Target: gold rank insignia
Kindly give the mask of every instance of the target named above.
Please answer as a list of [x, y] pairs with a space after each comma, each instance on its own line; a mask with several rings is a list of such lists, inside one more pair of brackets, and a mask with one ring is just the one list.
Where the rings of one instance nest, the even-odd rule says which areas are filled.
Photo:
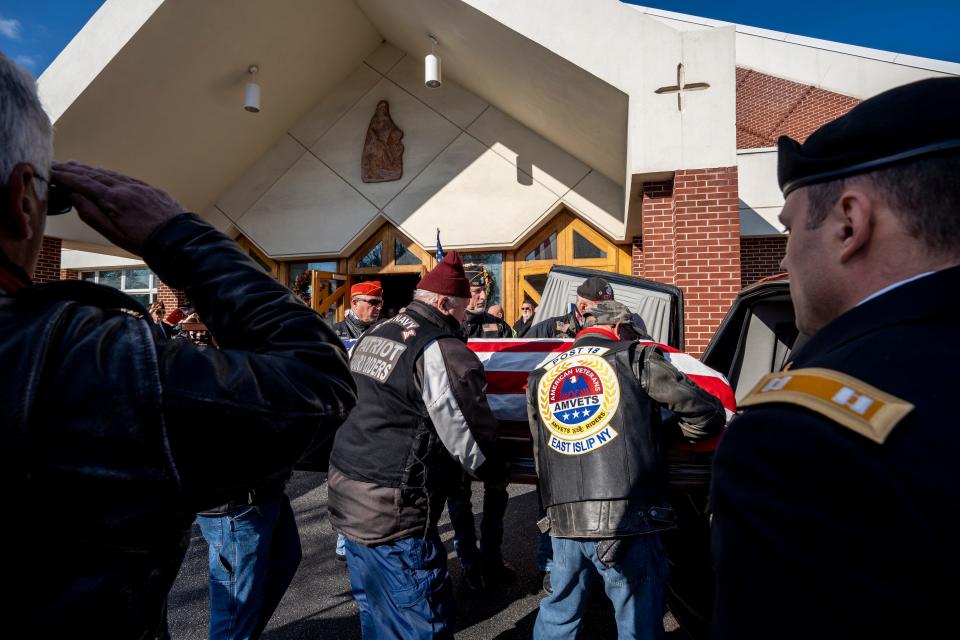
[[858, 379], [833, 370], [821, 368], [807, 368], [783, 371], [765, 376], [739, 404], [740, 408], [772, 403], [784, 403], [798, 405], [818, 413], [875, 442], [882, 444], [898, 423], [914, 409], [913, 404], [886, 393]]

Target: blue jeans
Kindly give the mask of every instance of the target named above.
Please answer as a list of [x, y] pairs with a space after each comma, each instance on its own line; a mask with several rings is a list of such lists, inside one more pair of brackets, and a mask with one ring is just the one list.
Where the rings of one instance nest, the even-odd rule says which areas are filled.
[[651, 640], [665, 637], [662, 622], [668, 573], [667, 558], [657, 533], [623, 538], [619, 556], [615, 565], [607, 567], [597, 559], [597, 540], [559, 538], [553, 537], [553, 562], [551, 576], [553, 592], [541, 601], [533, 636], [535, 640], [572, 639], [576, 638], [587, 603], [593, 574], [598, 572], [603, 580], [606, 593], [614, 605], [619, 638]]
[[198, 516], [197, 520], [204, 538], [208, 544], [210, 611], [209, 637], [214, 640], [256, 638], [261, 634], [293, 578], [301, 558], [300, 538], [289, 500], [285, 494], [281, 494], [223, 516]]
[[345, 547], [348, 560], [348, 570], [352, 591], [359, 608], [363, 640], [408, 640], [440, 638], [453, 638], [455, 607], [447, 566], [446, 551], [436, 529], [431, 528], [425, 538], [409, 537], [373, 547], [364, 546], [347, 538]]
[[468, 568], [475, 566], [479, 560], [495, 564], [502, 562], [501, 548], [503, 536], [503, 521], [509, 497], [506, 488], [494, 488], [484, 485], [483, 510], [478, 556], [478, 550], [474, 516], [471, 503], [472, 481], [468, 476], [448, 497], [447, 504], [454, 533], [453, 544], [462, 566]]
[[[540, 532], [537, 551], [537, 561], [538, 569], [542, 572], [551, 572], [553, 559], [553, 550], [551, 536], [547, 533]], [[542, 496], [538, 486], [537, 494], [539, 509], [539, 514], [538, 518], [542, 518], [546, 515], [542, 500]]]

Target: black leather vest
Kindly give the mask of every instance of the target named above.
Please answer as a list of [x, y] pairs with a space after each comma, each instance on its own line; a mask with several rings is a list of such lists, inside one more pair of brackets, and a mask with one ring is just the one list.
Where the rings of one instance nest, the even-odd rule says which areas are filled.
[[447, 325], [440, 316], [434, 317], [424, 305], [413, 303], [404, 312], [387, 321], [378, 324], [365, 333], [351, 350], [351, 369], [358, 388], [358, 404], [337, 433], [330, 463], [350, 478], [373, 483], [384, 487], [425, 489], [430, 470], [445, 468], [446, 454], [429, 417], [417, 379], [417, 360], [427, 345], [438, 338], [456, 335], [454, 327]]
[[665, 473], [657, 434], [660, 423], [659, 408], [643, 390], [631, 363], [636, 342], [617, 342], [586, 336], [575, 342], [573, 348], [531, 373], [527, 389], [535, 394], [537, 410], [537, 460], [541, 494], [545, 507], [588, 501], [633, 500], [649, 504], [658, 504], [665, 494]]

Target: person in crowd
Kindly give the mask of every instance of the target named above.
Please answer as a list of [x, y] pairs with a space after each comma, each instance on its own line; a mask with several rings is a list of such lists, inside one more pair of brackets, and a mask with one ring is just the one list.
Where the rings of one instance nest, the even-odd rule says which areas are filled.
[[[209, 639], [214, 640], [246, 640], [260, 636], [293, 579], [302, 557], [301, 542], [290, 501], [284, 490], [291, 474], [269, 479], [249, 489], [245, 494], [218, 506], [199, 512], [196, 520], [202, 535], [208, 546], [209, 598]], [[187, 330], [188, 337], [195, 346], [212, 346], [208, 330]], [[184, 320], [185, 325], [201, 323], [198, 314], [193, 313]]]
[[165, 308], [165, 304], [161, 301], [157, 300], [148, 307], [148, 314], [150, 318], [163, 334], [167, 338], [172, 337], [174, 327], [166, 322], [167, 314]]
[[155, 324], [160, 325], [165, 317], [166, 316], [165, 305], [162, 301], [157, 300], [148, 307], [148, 314]]
[[471, 293], [459, 255], [452, 250], [418, 283], [413, 300], [399, 315], [372, 328], [352, 347], [350, 364], [359, 392], [357, 408], [335, 436], [328, 475], [330, 521], [346, 538], [347, 563], [352, 590], [360, 611], [363, 638], [453, 638], [454, 610], [445, 550], [436, 527], [449, 486], [462, 469], [493, 486], [505, 487], [508, 470], [495, 441], [497, 422], [486, 400], [484, 368], [474, 353], [466, 346], [460, 326]]
[[[778, 139], [778, 180], [786, 200], [779, 219], [790, 233], [782, 266], [788, 272], [797, 328], [810, 339], [796, 350], [783, 370], [764, 377], [740, 404], [743, 414], [731, 422], [716, 451], [710, 502], [714, 510], [712, 543], [717, 585], [713, 630], [714, 638], [880, 638], [935, 637], [944, 634], [944, 614], [955, 606], [953, 584], [960, 564], [956, 535], [960, 521], [960, 434], [953, 420], [956, 364], [960, 359], [960, 123], [960, 78], [943, 77], [896, 87], [862, 102], [845, 115], [817, 129], [802, 144], [785, 136]], [[935, 349], [934, 357], [921, 357], [920, 352]]]
[[[35, 637], [152, 637], [161, 632], [166, 595], [177, 574], [189, 542], [195, 512], [239, 497], [271, 478], [286, 476], [318, 431], [335, 431], [355, 403], [355, 389], [343, 347], [317, 316], [257, 266], [230, 240], [158, 189], [118, 173], [74, 163], [54, 163], [51, 127], [29, 75], [0, 53], [0, 334], [0, 406], [3, 412], [3, 479], [10, 510], [24, 526], [4, 526], [0, 543], [10, 551], [4, 574], [14, 587], [4, 598], [7, 626], [28, 628]], [[125, 313], [141, 305], [118, 290], [72, 281], [32, 285], [47, 215], [68, 212], [72, 204], [82, 220], [119, 247], [142, 258], [166, 284], [186, 291], [224, 348], [198, 349], [184, 341], [167, 341], [149, 326], [148, 318]]]
[[[502, 559], [501, 548], [503, 533], [503, 520], [508, 502], [507, 488], [486, 484], [484, 488], [483, 507], [479, 545], [477, 539], [474, 515], [472, 509], [472, 478], [467, 474], [463, 474], [460, 480], [450, 492], [447, 505], [454, 531], [454, 546], [461, 564], [463, 579], [468, 588], [474, 591], [482, 591], [487, 582], [493, 584], [512, 581], [516, 572]], [[513, 337], [512, 329], [500, 318], [486, 311], [489, 274], [482, 265], [465, 265], [465, 272], [470, 284], [470, 297], [462, 327], [467, 337], [494, 338]]]
[[383, 290], [380, 281], [365, 281], [354, 284], [351, 288], [350, 299], [350, 308], [346, 313], [343, 321], [334, 324], [334, 330], [339, 337], [343, 338], [354, 339], [358, 338], [376, 322], [379, 316], [383, 302]]
[[502, 306], [498, 304], [494, 304], [488, 308], [488, 313], [493, 316], [502, 320], [504, 319], [504, 312]]
[[470, 294], [465, 316], [461, 327], [468, 338], [500, 338], [513, 337], [513, 333], [509, 325], [501, 319], [488, 313], [486, 309], [487, 305], [489, 274], [482, 265], [469, 264], [465, 266], [465, 272], [470, 284]]
[[567, 314], [546, 319], [532, 326], [524, 336], [530, 338], [574, 338], [582, 328], [584, 312], [601, 301], [614, 299], [613, 287], [604, 279], [596, 276], [592, 276], [584, 281], [576, 290], [577, 295], [575, 304], [571, 311]]
[[579, 332], [571, 349], [530, 373], [527, 388], [527, 400], [537, 474], [546, 516], [539, 524], [542, 531], [549, 533], [553, 541], [552, 592], [541, 602], [533, 633], [536, 639], [575, 638], [581, 625], [594, 575], [599, 575], [614, 606], [619, 638], [661, 638], [668, 568], [659, 533], [675, 527], [675, 518], [666, 498], [666, 463], [662, 451], [668, 430], [661, 420], [661, 408], [672, 411], [685, 438], [692, 441], [708, 438], [722, 430], [726, 417], [722, 403], [668, 363], [658, 347], [636, 342], [639, 331], [631, 326], [633, 315], [622, 303], [606, 299], [584, 311], [586, 327]]
[[[334, 330], [338, 336], [344, 339], [356, 339], [362, 336], [379, 318], [383, 302], [383, 291], [381, 282], [373, 280], [356, 283], [351, 288], [351, 308], [346, 312], [344, 320], [333, 325]], [[346, 539], [342, 534], [338, 532], [335, 547], [335, 557], [342, 562], [346, 561], [345, 543]], [[388, 309], [387, 317], [392, 317]]]
[[516, 337], [520, 338], [525, 337], [533, 325], [533, 319], [536, 307], [534, 303], [529, 299], [525, 299], [521, 305], [519, 318], [513, 327]]

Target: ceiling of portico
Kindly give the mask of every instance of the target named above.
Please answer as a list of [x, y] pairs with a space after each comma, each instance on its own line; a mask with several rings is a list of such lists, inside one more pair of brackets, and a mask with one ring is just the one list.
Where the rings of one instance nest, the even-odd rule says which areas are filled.
[[[350, 73], [381, 43], [382, 37], [354, 3], [342, 0], [284, 0], [276, 3], [259, 0], [165, 0], [125, 42], [108, 42], [125, 27], [131, 13], [130, 0], [109, 0], [40, 79], [41, 98], [54, 107], [56, 158], [77, 160], [126, 172], [171, 191], [186, 208], [203, 212], [301, 116]], [[81, 223], [73, 213], [50, 221], [47, 233], [79, 242], [102, 244], [107, 241]], [[242, 109], [248, 65], [258, 64], [257, 82], [262, 86], [262, 112], [251, 115]], [[91, 68], [92, 50], [116, 46], [118, 52], [101, 68]], [[89, 83], [78, 90], [77, 82]]]
[[[429, 45], [427, 32], [439, 37], [444, 78], [499, 111], [622, 188], [626, 164], [628, 95], [464, 2], [453, 0], [284, 0], [281, 4], [250, 0], [152, 0], [156, 10], [142, 12], [142, 25], [132, 27], [128, 0], [109, 0], [41, 78], [41, 95], [55, 105], [56, 158], [78, 160], [123, 171], [171, 191], [188, 209], [215, 214], [217, 226], [228, 227], [235, 221], [218, 208], [229, 187], [293, 135], [301, 145], [310, 133], [296, 130], [299, 122], [365, 64], [377, 67], [371, 56], [385, 39], [398, 46], [411, 64], [413, 85]], [[72, 214], [49, 220], [48, 233], [80, 246], [107, 244]], [[263, 111], [253, 115], [241, 109], [247, 65], [259, 64]], [[432, 98], [417, 96], [465, 132], [479, 115], [472, 105], [461, 114], [429, 103]], [[282, 158], [287, 168], [304, 150], [294, 147]], [[96, 63], [90, 51], [112, 51]], [[306, 176], [318, 168], [306, 164], [300, 166]]]
[[429, 50], [428, 33], [438, 37], [444, 77], [449, 76], [472, 92], [620, 185], [624, 185], [626, 161], [628, 98], [626, 94], [530, 39], [463, 2], [444, 0], [355, 0], [359, 6], [386, 40], [420, 60]]

